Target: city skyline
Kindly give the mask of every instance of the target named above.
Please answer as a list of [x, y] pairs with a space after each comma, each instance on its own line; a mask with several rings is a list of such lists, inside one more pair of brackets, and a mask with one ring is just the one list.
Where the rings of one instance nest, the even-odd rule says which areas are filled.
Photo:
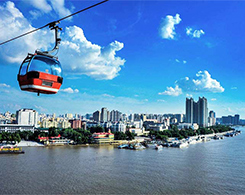
[[[243, 53], [244, 41], [242, 19], [245, 14], [243, 10], [245, 2], [197, 2], [128, 1], [122, 2], [110, 1], [106, 3], [74, 17], [61, 23], [62, 30], [59, 58], [64, 70], [64, 83], [57, 95], [43, 95], [39, 97], [35, 94], [20, 91], [16, 78], [20, 64], [28, 52], [32, 53], [37, 49], [52, 47], [53, 35], [47, 29], [7, 44], [0, 46], [0, 65], [2, 73], [0, 79], [0, 111], [15, 111], [22, 108], [32, 108], [41, 113], [92, 113], [102, 107], [119, 110], [124, 113], [185, 113], [185, 97], [192, 97], [196, 100], [199, 96], [208, 98], [209, 110], [214, 110], [217, 116], [240, 114], [241, 118], [245, 118], [245, 96]], [[45, 6], [41, 6], [40, 1], [0, 1], [0, 27], [2, 31], [0, 35], [0, 42], [57, 19], [90, 5], [90, 1], [66, 1], [54, 4], [50, 1], [44, 0]], [[217, 28], [217, 21], [221, 27]]]

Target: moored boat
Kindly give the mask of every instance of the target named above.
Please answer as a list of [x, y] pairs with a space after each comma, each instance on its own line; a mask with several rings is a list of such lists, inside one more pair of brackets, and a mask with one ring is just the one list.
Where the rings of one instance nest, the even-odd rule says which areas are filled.
[[158, 150], [163, 148], [163, 146], [161, 145], [155, 144], [155, 149]]
[[0, 154], [24, 154], [25, 153], [22, 149], [21, 147], [6, 146], [1, 146], [0, 149]]

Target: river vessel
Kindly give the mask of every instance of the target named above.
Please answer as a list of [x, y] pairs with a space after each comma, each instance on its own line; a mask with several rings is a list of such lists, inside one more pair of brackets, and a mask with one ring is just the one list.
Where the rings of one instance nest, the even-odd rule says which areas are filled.
[[6, 146], [1, 146], [0, 149], [0, 154], [24, 154], [25, 153], [22, 149], [21, 147]]

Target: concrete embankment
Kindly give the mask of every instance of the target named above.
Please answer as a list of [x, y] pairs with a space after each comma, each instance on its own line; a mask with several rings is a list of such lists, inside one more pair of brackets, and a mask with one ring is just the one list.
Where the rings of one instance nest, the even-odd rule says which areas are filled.
[[18, 143], [17, 146], [22, 147], [29, 146], [36, 147], [40, 147], [41, 145], [41, 147], [45, 145], [42, 144], [37, 142], [31, 141], [22, 141]]

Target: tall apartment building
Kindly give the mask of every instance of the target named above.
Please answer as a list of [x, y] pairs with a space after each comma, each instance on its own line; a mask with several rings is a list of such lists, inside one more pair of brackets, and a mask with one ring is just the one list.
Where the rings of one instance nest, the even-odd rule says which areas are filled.
[[193, 98], [186, 98], [186, 123], [192, 123], [190, 124], [196, 123], [202, 127], [204, 127], [208, 126], [208, 113], [207, 100], [205, 97], [201, 98], [199, 97], [198, 103], [193, 100]]
[[216, 124], [216, 116], [214, 111], [210, 111], [209, 114], [209, 125], [212, 126]]
[[109, 117], [108, 114], [109, 110], [108, 112], [107, 108], [103, 107], [101, 110], [101, 121], [103, 122], [107, 122]]
[[117, 110], [112, 110], [110, 113], [110, 121], [115, 122], [116, 122], [120, 121], [122, 114], [122, 113]]
[[22, 125], [28, 125], [37, 127], [38, 121], [38, 112], [32, 109], [21, 109], [16, 112], [16, 118], [17, 124]]
[[193, 109], [194, 111], [193, 106], [193, 102], [194, 102], [193, 98], [186, 98], [186, 123], [191, 123], [192, 125], [193, 121]]
[[98, 110], [94, 112], [93, 115], [93, 120], [97, 122], [100, 122], [101, 120], [101, 112]]

